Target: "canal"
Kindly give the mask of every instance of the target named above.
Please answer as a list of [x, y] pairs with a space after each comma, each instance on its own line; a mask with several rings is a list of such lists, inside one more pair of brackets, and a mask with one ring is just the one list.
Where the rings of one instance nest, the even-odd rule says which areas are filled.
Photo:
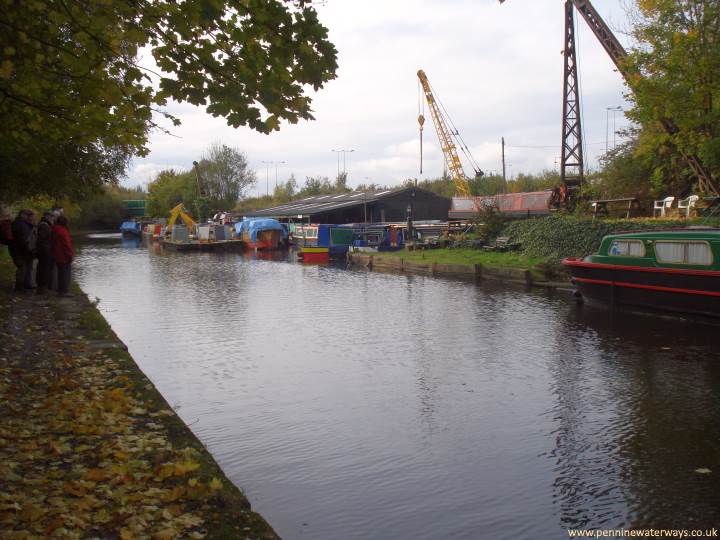
[[576, 305], [570, 296], [428, 278], [297, 264], [288, 260], [265, 260], [235, 254], [165, 253], [109, 235], [92, 235], [82, 247], [75, 266], [76, 278], [88, 296], [100, 298], [99, 308], [144, 371], [259, 511], [284, 539], [508, 539], [567, 538], [566, 528], [649, 528], [704, 529], [720, 525], [720, 360], [717, 326], [636, 314], [615, 314]]

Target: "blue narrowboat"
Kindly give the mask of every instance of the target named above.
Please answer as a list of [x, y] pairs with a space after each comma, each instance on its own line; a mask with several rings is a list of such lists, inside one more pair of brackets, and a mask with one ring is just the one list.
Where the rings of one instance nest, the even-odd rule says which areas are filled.
[[317, 224], [310, 227], [302, 232], [303, 236], [294, 238], [300, 247], [299, 256], [306, 262], [326, 262], [331, 258], [340, 258], [345, 256], [353, 242], [355, 235], [353, 227], [345, 225]]
[[140, 237], [142, 232], [142, 227], [141, 223], [134, 220], [129, 220], [122, 223], [120, 227], [120, 232], [122, 236], [133, 236]]

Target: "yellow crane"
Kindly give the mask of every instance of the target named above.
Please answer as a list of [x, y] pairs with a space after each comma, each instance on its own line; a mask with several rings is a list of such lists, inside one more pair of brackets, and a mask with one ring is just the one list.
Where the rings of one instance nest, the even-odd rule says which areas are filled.
[[[453, 140], [453, 136], [459, 137], [457, 130], [451, 131], [448, 126], [441, 108], [433, 93], [425, 72], [421, 69], [416, 73], [429, 108], [431, 117], [435, 126], [447, 166], [455, 186], [457, 195], [463, 197], [471, 197], [470, 186], [458, 154], [457, 148]], [[478, 168], [467, 147], [463, 142], [461, 147], [475, 169], [476, 176], [482, 176], [483, 172]], [[421, 138], [425, 119], [422, 113], [417, 117], [420, 126]]]

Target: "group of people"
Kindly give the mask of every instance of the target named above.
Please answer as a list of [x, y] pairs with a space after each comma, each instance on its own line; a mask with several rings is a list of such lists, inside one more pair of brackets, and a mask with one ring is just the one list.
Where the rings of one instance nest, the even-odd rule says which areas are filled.
[[28, 293], [34, 290], [39, 294], [45, 294], [53, 289], [54, 276], [57, 275], [57, 291], [60, 296], [70, 296], [71, 269], [74, 253], [72, 240], [69, 232], [67, 219], [60, 210], [44, 212], [39, 222], [35, 223], [36, 217], [34, 211], [25, 209], [20, 211], [12, 222], [6, 221], [0, 225], [2, 242], [8, 245], [9, 252], [16, 267], [15, 284], [15, 292]]

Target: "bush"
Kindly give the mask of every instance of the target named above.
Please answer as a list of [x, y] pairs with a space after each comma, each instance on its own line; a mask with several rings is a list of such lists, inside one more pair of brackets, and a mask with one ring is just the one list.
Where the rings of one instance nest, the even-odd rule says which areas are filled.
[[495, 205], [488, 205], [480, 208], [475, 219], [474, 231], [477, 233], [477, 237], [484, 242], [488, 242], [498, 237], [504, 228], [506, 222], [505, 218], [497, 209]]
[[547, 217], [511, 222], [502, 230], [502, 235], [522, 244], [521, 249], [524, 255], [531, 257], [542, 257], [558, 260], [568, 257], [582, 257], [597, 252], [602, 238], [609, 234], [625, 231], [650, 230], [685, 227], [692, 224], [716, 226], [720, 225], [720, 220], [691, 220], [690, 222], [682, 220], [626, 219], [605, 220], [593, 222], [589, 219], [567, 215], [553, 214]]

